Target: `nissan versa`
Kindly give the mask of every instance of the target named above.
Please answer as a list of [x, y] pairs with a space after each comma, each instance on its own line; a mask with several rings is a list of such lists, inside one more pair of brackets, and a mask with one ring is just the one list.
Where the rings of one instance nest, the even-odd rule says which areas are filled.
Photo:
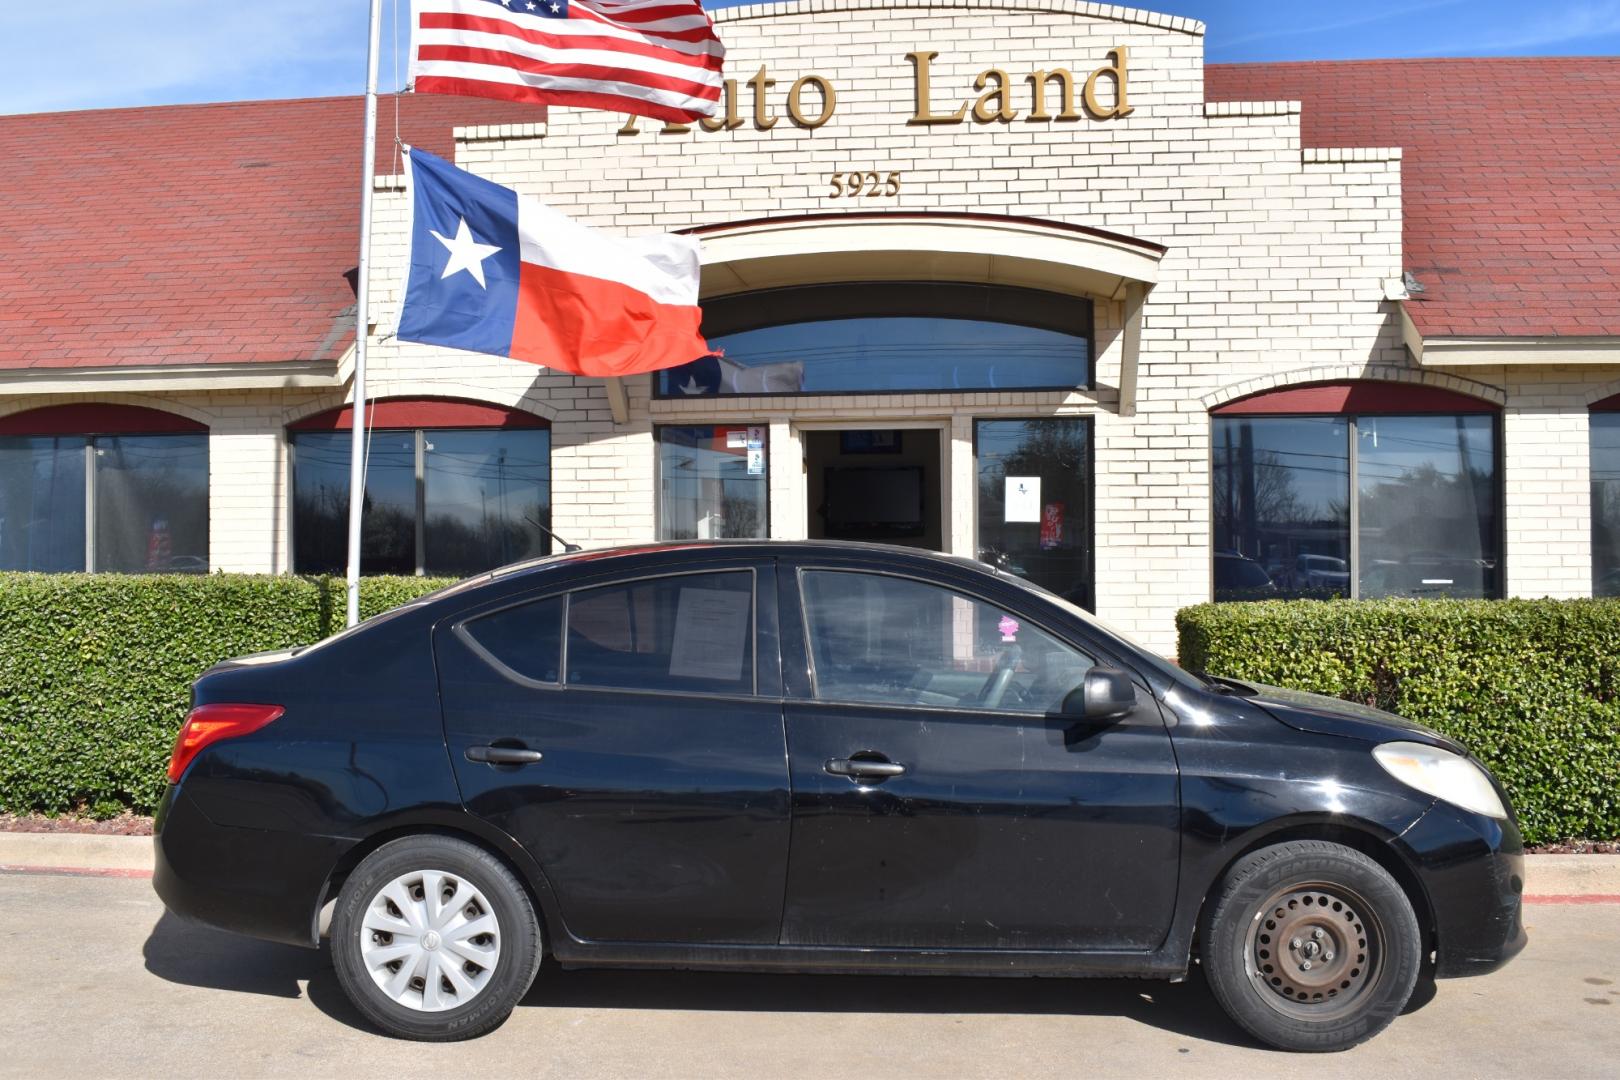
[[478, 1036], [499, 1025], [531, 986], [546, 950], [564, 967], [654, 967], [856, 973], [1184, 977], [1196, 962], [1224, 1010], [1255, 1038], [1287, 1050], [1340, 1050], [1372, 1037], [1402, 1011], [1420, 977], [1487, 973], [1521, 950], [1522, 841], [1501, 788], [1461, 745], [1394, 716], [1333, 700], [1183, 672], [1126, 641], [1068, 602], [983, 564], [906, 549], [816, 542], [706, 542], [554, 556], [470, 579], [310, 647], [224, 662], [198, 679], [157, 820], [155, 887], [174, 913], [261, 938], [316, 948], [329, 929], [335, 972], [359, 1011], [390, 1034], [434, 1041]]

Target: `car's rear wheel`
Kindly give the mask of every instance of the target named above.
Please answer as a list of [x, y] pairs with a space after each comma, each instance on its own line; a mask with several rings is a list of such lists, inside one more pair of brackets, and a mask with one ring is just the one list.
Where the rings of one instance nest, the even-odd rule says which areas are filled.
[[364, 1016], [389, 1034], [417, 1040], [446, 1041], [477, 1037], [502, 1024], [531, 985], [542, 957], [539, 923], [527, 892], [503, 863], [475, 845], [449, 837], [426, 834], [388, 842], [362, 860], [343, 885], [333, 916], [331, 939], [335, 970], [346, 994]]
[[1323, 841], [1295, 841], [1256, 851], [1237, 862], [1206, 904], [1201, 926], [1202, 964], [1214, 995], [1231, 1018], [1260, 1041], [1290, 1051], [1339, 1051], [1369, 1039], [1391, 1023], [1411, 997], [1422, 963], [1422, 934], [1411, 904], [1398, 883], [1373, 859], [1348, 847]]

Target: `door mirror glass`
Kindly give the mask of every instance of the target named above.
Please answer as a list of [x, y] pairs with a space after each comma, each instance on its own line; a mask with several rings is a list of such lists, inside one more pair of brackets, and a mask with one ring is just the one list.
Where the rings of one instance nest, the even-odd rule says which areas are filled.
[[1062, 714], [1094, 722], [1105, 722], [1121, 719], [1133, 711], [1136, 705], [1136, 691], [1132, 678], [1125, 672], [1117, 668], [1097, 666], [1089, 670], [1082, 683], [1068, 694], [1063, 701]]

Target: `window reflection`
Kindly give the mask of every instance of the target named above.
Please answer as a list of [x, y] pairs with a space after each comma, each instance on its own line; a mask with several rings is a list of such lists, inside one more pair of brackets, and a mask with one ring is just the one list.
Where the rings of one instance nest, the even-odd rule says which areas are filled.
[[1340, 418], [1215, 419], [1213, 448], [1214, 586], [1216, 600], [1349, 596], [1349, 486], [1348, 421]]
[[738, 538], [764, 538], [767, 534], [767, 509], [768, 489], [766, 429], [763, 425], [664, 426], [657, 429], [659, 482], [658, 537], [663, 540]]
[[1091, 306], [1085, 301], [1031, 290], [954, 284], [921, 285], [878, 283], [774, 290], [706, 302], [704, 329], [717, 354], [657, 374], [657, 394], [672, 397], [851, 392], [993, 390], [1084, 387], [1090, 380]]
[[[982, 420], [975, 422], [978, 481], [978, 558], [1035, 583], [1088, 610], [1094, 608], [1090, 423], [1081, 417], [1023, 420]], [[1008, 478], [1029, 488], [1024, 506], [1007, 504]]]
[[[1216, 600], [1347, 596], [1353, 592], [1361, 597], [1487, 597], [1500, 595], [1498, 467], [1494, 416], [1469, 414], [1336, 417], [1216, 417], [1213, 426], [1214, 591]], [[1353, 545], [1349, 520], [1353, 490], [1357, 523]]]
[[426, 514], [424, 566], [426, 574], [461, 577], [546, 553], [546, 544], [538, 525], [550, 520], [549, 432], [541, 430], [424, 431], [425, 494]]
[[8, 437], [0, 440], [0, 569], [72, 573], [87, 569], [86, 498], [94, 506], [93, 569], [127, 573], [206, 573], [209, 565], [209, 478], [207, 433], [188, 434]]
[[[544, 529], [550, 522], [549, 431], [542, 429], [375, 430], [370, 436], [362, 527], [362, 567], [365, 574], [466, 576], [550, 551]], [[294, 565], [297, 573], [336, 574], [346, 569], [350, 432], [299, 432], [294, 434]], [[416, 460], [418, 439], [422, 442], [422, 515], [419, 523]], [[418, 551], [418, 524], [423, 542]]]
[[85, 438], [80, 436], [0, 437], [0, 570], [51, 572], [72, 572], [85, 570]]
[[1493, 417], [1480, 415], [1360, 417], [1357, 428], [1359, 579], [1361, 597], [1398, 596], [1486, 597], [1497, 594], [1498, 537]]
[[96, 570], [133, 573], [208, 572], [209, 485], [207, 434], [99, 437], [94, 440], [96, 501]]
[[1620, 413], [1595, 413], [1590, 416], [1591, 444], [1591, 495], [1594, 595], [1602, 597], [1620, 597]]

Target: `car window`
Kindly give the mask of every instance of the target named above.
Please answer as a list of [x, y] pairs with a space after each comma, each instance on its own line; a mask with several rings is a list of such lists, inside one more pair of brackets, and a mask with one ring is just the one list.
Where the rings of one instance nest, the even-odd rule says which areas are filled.
[[988, 708], [1035, 713], [1056, 712], [1067, 694], [1080, 685], [1093, 659], [1006, 609], [943, 587], [910, 579], [858, 572], [807, 570], [800, 577], [814, 672], [814, 692], [817, 699], [899, 705]]
[[465, 631], [487, 656], [511, 671], [526, 678], [547, 683], [558, 683], [561, 658], [563, 603], [561, 596], [546, 599], [507, 608], [476, 619], [466, 624]]
[[743, 570], [657, 578], [571, 593], [567, 616], [567, 683], [573, 685], [609, 688], [750, 693], [754, 691], [753, 634], [753, 574]]

